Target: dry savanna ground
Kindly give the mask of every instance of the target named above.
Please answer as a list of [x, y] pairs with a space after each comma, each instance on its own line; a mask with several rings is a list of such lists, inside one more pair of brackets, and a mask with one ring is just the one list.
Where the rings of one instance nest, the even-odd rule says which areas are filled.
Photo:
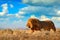
[[32, 33], [28, 33], [31, 31], [27, 30], [16, 30], [6, 29], [4, 30], [0, 30], [0, 40], [60, 40], [60, 29], [57, 29], [56, 32], [53, 32], [52, 29], [49, 33], [49, 31], [36, 31]]

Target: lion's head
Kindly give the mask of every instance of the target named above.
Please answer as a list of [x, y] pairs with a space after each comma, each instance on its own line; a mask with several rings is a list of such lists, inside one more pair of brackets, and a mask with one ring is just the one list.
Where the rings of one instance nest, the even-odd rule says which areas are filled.
[[40, 24], [39, 25], [40, 21], [38, 19], [34, 18], [30, 18], [27, 23], [27, 27], [32, 29], [32, 30], [36, 29], [34, 30], [38, 30], [40, 27], [39, 28]]

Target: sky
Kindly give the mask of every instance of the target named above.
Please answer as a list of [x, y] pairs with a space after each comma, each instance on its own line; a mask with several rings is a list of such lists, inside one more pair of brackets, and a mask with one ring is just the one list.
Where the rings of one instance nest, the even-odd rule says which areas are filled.
[[56, 27], [56, 28], [60, 28], [60, 0], [0, 0], [0, 29], [4, 29], [8, 28], [15, 29], [23, 29], [21, 28], [25, 29], [26, 27], [27, 20], [30, 18], [36, 18], [40, 20], [41, 21], [49, 20], [53, 21]]

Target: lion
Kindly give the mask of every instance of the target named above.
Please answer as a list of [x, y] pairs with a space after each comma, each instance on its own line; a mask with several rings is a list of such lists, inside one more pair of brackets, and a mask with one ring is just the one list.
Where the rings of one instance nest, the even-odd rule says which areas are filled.
[[38, 30], [42, 31], [40, 30], [43, 29], [49, 31], [50, 31], [51, 28], [55, 33], [56, 29], [54, 24], [51, 20], [41, 21], [35, 18], [30, 18], [27, 22], [26, 26], [32, 30], [33, 32]]

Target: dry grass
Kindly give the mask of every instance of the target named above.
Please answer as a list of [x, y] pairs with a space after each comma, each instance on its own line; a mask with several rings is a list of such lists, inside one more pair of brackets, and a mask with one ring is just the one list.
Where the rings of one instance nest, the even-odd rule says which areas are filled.
[[31, 31], [23, 30], [15, 30], [7, 29], [5, 30], [0, 30], [0, 40], [60, 40], [60, 29], [56, 29], [58, 30], [56, 32], [50, 31], [51, 32], [45, 31], [36, 31], [33, 33], [28, 33]]

